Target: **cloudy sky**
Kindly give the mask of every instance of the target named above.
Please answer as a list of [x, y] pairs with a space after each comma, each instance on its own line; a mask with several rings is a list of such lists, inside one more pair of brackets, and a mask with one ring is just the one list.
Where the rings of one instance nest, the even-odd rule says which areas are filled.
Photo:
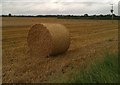
[[49, 14], [66, 14], [81, 15], [86, 14], [86, 13], [90, 15], [99, 14], [110, 14], [110, 10], [111, 8], [110, 4], [113, 3], [114, 5], [114, 12], [117, 16], [118, 14], [118, 4], [119, 0], [2, 0], [0, 6], [2, 6], [2, 14], [8, 14], [10, 13], [14, 15], [20, 15], [24, 14], [28, 15], [32, 15]]

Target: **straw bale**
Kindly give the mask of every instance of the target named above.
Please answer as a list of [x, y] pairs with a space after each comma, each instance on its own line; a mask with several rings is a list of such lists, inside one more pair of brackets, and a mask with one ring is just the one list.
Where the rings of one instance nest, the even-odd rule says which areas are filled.
[[29, 31], [27, 39], [28, 46], [30, 50], [30, 53], [33, 55], [44, 56], [55, 55], [60, 54], [66, 52], [70, 45], [70, 39], [68, 30], [62, 25], [60, 24], [43, 23], [42, 23], [41, 24], [37, 24], [33, 25]]

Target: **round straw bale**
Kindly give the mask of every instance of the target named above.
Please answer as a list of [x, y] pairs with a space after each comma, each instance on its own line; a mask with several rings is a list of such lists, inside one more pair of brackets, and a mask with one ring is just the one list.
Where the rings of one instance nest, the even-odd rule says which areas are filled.
[[29, 31], [27, 39], [28, 47], [30, 48], [30, 52], [31, 54], [41, 56], [39, 55], [43, 56], [56, 55], [62, 53], [64, 53], [69, 48], [70, 42], [69, 32], [67, 30], [63, 25], [59, 24], [43, 23], [41, 24], [37, 24], [33, 25]]

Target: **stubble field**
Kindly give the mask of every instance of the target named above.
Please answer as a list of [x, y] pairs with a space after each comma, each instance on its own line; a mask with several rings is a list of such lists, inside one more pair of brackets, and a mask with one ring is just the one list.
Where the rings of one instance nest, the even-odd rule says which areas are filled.
[[[102, 55], [106, 52], [108, 51], [112, 53], [116, 53], [118, 50], [118, 21], [114, 19], [113, 23], [111, 20], [89, 20], [71, 19], [67, 19], [47, 18], [40, 18], [14, 17], [3, 17], [2, 22], [2, 50], [3, 55], [2, 56], [2, 65], [3, 73], [2, 75], [3, 79], [3, 83], [10, 82], [18, 83], [24, 82], [22, 83], [30, 82], [28, 83], [33, 82], [37, 83], [42, 82], [50, 82], [51, 79], [55, 79], [59, 77], [61, 75], [66, 76], [63, 78], [70, 78], [70, 73], [72, 70], [76, 70], [82, 68], [86, 68], [96, 59], [100, 58], [101, 61], [102, 59]], [[29, 30], [31, 26], [40, 23], [58, 23], [62, 24], [67, 28], [70, 33], [71, 42], [70, 47], [66, 53], [60, 55], [47, 57], [42, 57], [34, 56], [34, 57], [30, 55], [28, 46], [27, 45], [27, 35]]]

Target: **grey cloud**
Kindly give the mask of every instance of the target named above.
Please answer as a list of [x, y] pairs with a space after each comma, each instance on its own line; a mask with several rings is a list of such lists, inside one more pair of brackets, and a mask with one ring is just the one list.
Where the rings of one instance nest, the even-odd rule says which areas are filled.
[[107, 2], [111, 2], [118, 3], [119, 0], [3, 0], [3, 2], [59, 2], [57, 3], [62, 2], [102, 2], [106, 3]]
[[[54, 2], [58, 0], [49, 0], [52, 2], [4, 2], [3, 5], [3, 14], [9, 14], [7, 13], [18, 14], [31, 14], [35, 15], [42, 14], [78, 14], [76, 15], [81, 14], [86, 14], [84, 13], [93, 14], [110, 14], [110, 10], [111, 8], [109, 3], [97, 2], [78, 2], [80, 3], [76, 2]], [[119, 13], [118, 12], [117, 4], [116, 3], [114, 7], [115, 9], [115, 14]], [[7, 1], [13, 1], [11, 0], [4, 0]], [[27, 0], [25, 1], [29, 1], [31, 0]], [[14, 0], [17, 1], [19, 0]], [[36, 1], [38, 0], [33, 0]], [[22, 1], [24, 0], [20, 0]]]

